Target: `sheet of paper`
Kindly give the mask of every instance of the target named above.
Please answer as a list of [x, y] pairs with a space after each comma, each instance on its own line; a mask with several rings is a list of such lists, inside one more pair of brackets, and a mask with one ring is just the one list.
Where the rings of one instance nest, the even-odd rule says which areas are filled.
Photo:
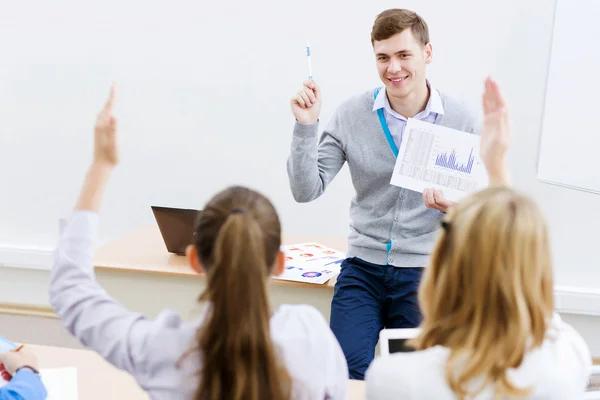
[[[77, 369], [74, 367], [67, 367], [63, 368], [56, 368], [40, 369], [40, 376], [48, 394], [47, 400], [78, 400], [78, 388]], [[0, 363], [0, 387], [6, 386], [9, 382], [10, 376], [5, 370], [3, 365]]]
[[282, 248], [286, 255], [285, 268], [283, 274], [278, 277], [273, 277], [275, 279], [322, 284], [339, 274], [341, 264], [346, 257], [345, 253], [338, 251], [316, 243], [305, 243], [301, 244], [284, 246]]
[[479, 136], [411, 118], [407, 122], [393, 174], [391, 180], [391, 184], [422, 193], [427, 188], [441, 189], [446, 199], [456, 202], [470, 193], [487, 187], [488, 183], [487, 173], [479, 155]]
[[78, 388], [77, 369], [74, 367], [67, 367], [63, 368], [58, 368], [40, 369], [40, 375], [48, 393], [47, 400], [78, 400]]

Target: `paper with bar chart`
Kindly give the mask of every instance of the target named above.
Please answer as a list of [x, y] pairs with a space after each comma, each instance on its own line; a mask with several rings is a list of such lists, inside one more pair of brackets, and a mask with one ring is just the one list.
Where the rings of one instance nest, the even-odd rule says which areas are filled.
[[429, 123], [414, 119], [409, 119], [403, 135], [399, 153], [391, 180], [391, 184], [415, 191], [422, 192], [428, 188], [434, 188], [442, 190], [445, 198], [454, 202], [458, 201], [470, 193], [486, 187], [488, 183], [487, 173], [479, 157], [479, 136], [434, 124]]

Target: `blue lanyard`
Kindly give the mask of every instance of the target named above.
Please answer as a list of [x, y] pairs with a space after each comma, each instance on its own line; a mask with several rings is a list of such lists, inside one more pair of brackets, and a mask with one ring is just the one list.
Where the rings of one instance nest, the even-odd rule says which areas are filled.
[[[383, 107], [377, 110], [379, 118], [380, 123], [385, 135], [389, 145], [395, 157], [397, 158], [399, 151], [394, 141], [385, 118]], [[374, 90], [374, 99], [376, 99], [379, 92], [381, 91], [379, 87]]]

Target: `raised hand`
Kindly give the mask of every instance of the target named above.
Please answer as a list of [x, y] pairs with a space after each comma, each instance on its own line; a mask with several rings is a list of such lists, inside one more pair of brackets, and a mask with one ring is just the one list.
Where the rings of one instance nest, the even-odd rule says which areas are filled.
[[509, 176], [505, 158], [510, 142], [510, 138], [511, 134], [509, 125], [508, 112], [505, 102], [498, 85], [493, 79], [487, 78], [485, 82], [485, 89], [482, 101], [483, 105], [484, 117], [481, 135], [480, 148], [481, 159], [486, 167], [490, 180], [490, 184], [509, 184]]
[[297, 121], [304, 124], [315, 123], [318, 121], [321, 107], [321, 93], [319, 87], [312, 79], [308, 81], [305, 81], [303, 86], [296, 95], [290, 101], [292, 111]]
[[114, 83], [110, 90], [109, 96], [104, 106], [98, 115], [95, 123], [94, 132], [95, 137], [94, 142], [94, 162], [96, 163], [114, 166], [118, 163], [119, 159], [117, 139], [117, 121], [113, 114], [113, 110], [114, 106], [116, 89]]

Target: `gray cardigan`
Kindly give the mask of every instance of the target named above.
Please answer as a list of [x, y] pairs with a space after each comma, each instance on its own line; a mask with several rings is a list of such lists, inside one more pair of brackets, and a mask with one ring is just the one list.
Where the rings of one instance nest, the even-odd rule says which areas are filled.
[[[374, 264], [388, 264], [400, 267], [425, 267], [432, 249], [441, 212], [425, 207], [420, 193], [391, 185], [390, 181], [396, 160], [388, 143], [379, 121], [377, 112], [373, 111], [374, 91], [370, 90], [346, 101], [339, 107], [328, 126], [318, 140], [318, 123], [308, 124], [295, 123], [290, 155], [287, 164], [290, 185], [294, 198], [299, 202], [309, 202], [319, 197], [347, 161], [356, 193], [350, 204], [350, 225], [348, 257], [358, 257]], [[462, 102], [440, 92], [445, 114], [437, 116], [436, 124], [463, 131], [478, 134], [479, 124], [475, 114]]]

